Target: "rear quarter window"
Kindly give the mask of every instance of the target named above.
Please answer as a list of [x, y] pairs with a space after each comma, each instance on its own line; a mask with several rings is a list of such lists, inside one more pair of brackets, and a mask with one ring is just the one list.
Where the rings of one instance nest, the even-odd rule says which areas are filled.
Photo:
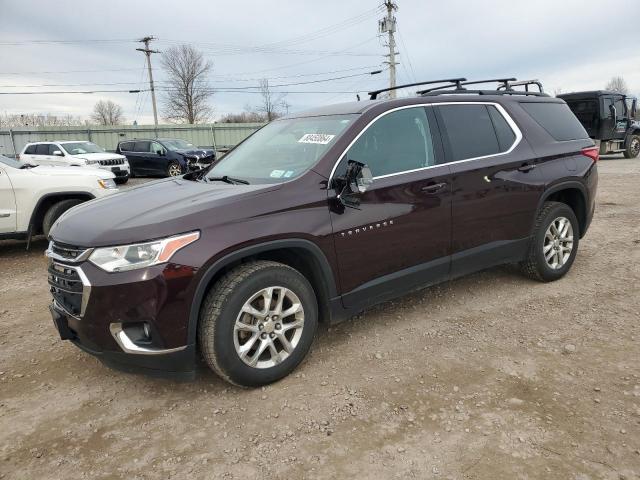
[[25, 150], [24, 154], [30, 154], [32, 155], [36, 153], [36, 145], [29, 145]]
[[589, 138], [587, 133], [567, 104], [563, 103], [533, 103], [521, 102], [522, 108], [545, 130], [557, 141], [568, 141]]

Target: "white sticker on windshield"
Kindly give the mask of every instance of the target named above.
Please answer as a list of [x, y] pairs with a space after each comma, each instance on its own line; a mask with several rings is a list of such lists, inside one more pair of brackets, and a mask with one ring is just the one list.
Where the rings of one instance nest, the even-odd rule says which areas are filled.
[[298, 143], [303, 143], [320, 144], [325, 145], [329, 143], [336, 135], [322, 134], [306, 134], [298, 140]]
[[274, 170], [270, 173], [270, 177], [275, 178], [279, 178], [283, 176], [285, 172], [286, 171], [280, 170]]
[[294, 171], [286, 171], [286, 173], [284, 173], [284, 177], [286, 178], [290, 178], [294, 173]]

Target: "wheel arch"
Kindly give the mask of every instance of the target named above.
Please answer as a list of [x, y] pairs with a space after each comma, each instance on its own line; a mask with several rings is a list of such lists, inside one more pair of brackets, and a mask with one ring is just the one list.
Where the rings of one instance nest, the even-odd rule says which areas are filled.
[[42, 222], [47, 211], [51, 206], [60, 201], [76, 199], [87, 201], [95, 198], [94, 194], [84, 191], [72, 191], [68, 192], [58, 192], [46, 194], [39, 198], [32, 212], [28, 225], [27, 241], [29, 245], [32, 236], [40, 232], [42, 227]]
[[580, 231], [580, 239], [584, 236], [588, 221], [588, 195], [586, 187], [582, 183], [575, 181], [570, 182], [565, 182], [552, 186], [545, 191], [540, 200], [537, 211], [539, 212], [546, 201], [555, 201], [563, 203], [569, 206], [574, 212], [578, 220]]
[[287, 239], [266, 242], [239, 249], [228, 254], [217, 260], [207, 268], [197, 284], [191, 303], [189, 318], [188, 335], [189, 344], [195, 344], [200, 310], [206, 294], [222, 275], [239, 265], [254, 260], [271, 260], [288, 265], [297, 270], [309, 281], [315, 293], [318, 304], [319, 320], [325, 322], [330, 322], [331, 318], [330, 300], [338, 295], [333, 271], [323, 251], [313, 242], [303, 239]]

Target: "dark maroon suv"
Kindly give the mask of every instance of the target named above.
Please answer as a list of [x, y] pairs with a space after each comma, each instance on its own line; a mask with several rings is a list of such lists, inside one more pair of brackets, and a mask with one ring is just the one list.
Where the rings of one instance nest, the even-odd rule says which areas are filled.
[[60, 335], [112, 367], [193, 377], [199, 354], [219, 376], [238, 385], [255, 386], [270, 383], [290, 373], [308, 353], [319, 322], [338, 322], [370, 306], [416, 289], [500, 264], [519, 263], [527, 276], [543, 281], [559, 280], [570, 269], [594, 213], [598, 151], [564, 101], [528, 91], [505, 79], [496, 90], [468, 90], [471, 83], [456, 79], [411, 97], [389, 100], [373, 100], [328, 106], [280, 119], [265, 126], [207, 169], [151, 183], [105, 198], [79, 205], [63, 215], [51, 230], [48, 274], [53, 300], [50, 310]]

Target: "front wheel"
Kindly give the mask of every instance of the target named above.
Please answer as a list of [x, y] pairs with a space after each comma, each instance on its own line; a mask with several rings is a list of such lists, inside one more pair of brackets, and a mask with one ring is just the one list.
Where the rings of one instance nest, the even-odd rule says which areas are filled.
[[637, 158], [640, 153], [640, 135], [632, 135], [628, 142], [628, 144], [624, 152], [624, 158]]
[[567, 205], [562, 202], [545, 202], [537, 217], [533, 235], [531, 239], [527, 257], [521, 264], [521, 268], [524, 274], [534, 279], [545, 282], [553, 281], [562, 277], [569, 271], [577, 253], [579, 241], [579, 225], [573, 210]]
[[43, 218], [42, 228], [44, 236], [48, 237], [48, 236], [53, 225], [60, 216], [65, 212], [71, 208], [83, 202], [82, 200], [78, 199], [70, 199], [58, 202], [54, 204], [48, 209]]
[[317, 303], [312, 287], [304, 276], [289, 266], [271, 261], [256, 261], [239, 266], [228, 273], [216, 283], [206, 298], [201, 311], [198, 327], [198, 341], [201, 352], [208, 366], [222, 378], [236, 385], [254, 387], [269, 384], [291, 373], [303, 359], [309, 350], [315, 334], [318, 322]]
[[167, 170], [167, 176], [172, 177], [178, 176], [182, 174], [182, 169], [179, 163], [177, 162], [172, 162], [168, 165]]

